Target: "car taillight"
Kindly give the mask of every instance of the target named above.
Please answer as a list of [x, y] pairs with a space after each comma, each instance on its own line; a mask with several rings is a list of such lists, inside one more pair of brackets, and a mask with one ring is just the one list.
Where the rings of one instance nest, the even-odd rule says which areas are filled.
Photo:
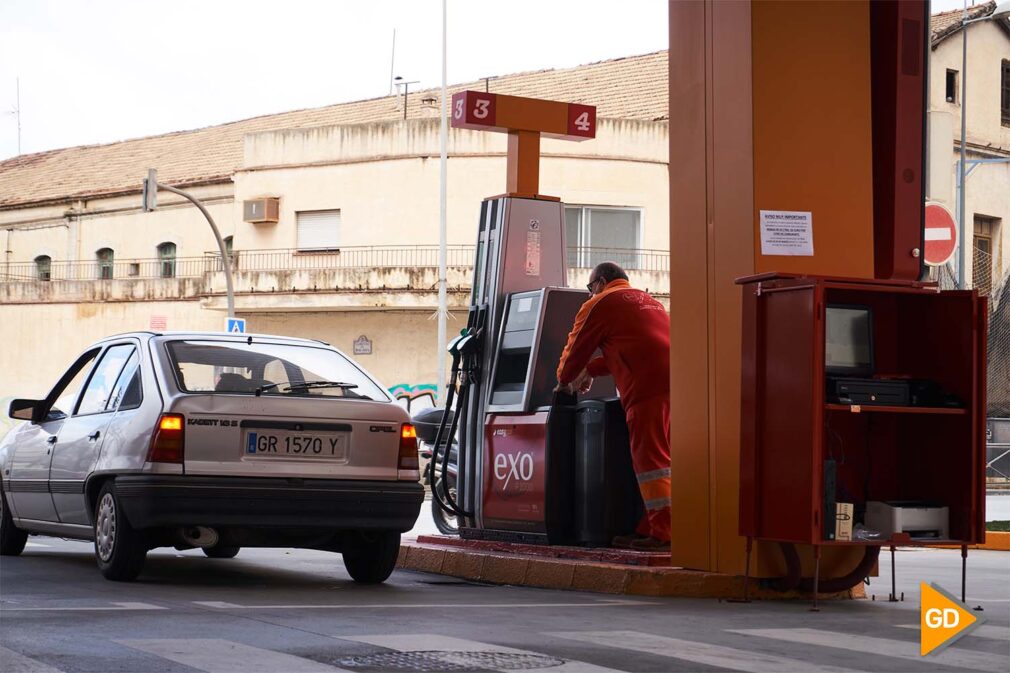
[[398, 478], [403, 479], [417, 480], [420, 478], [419, 471], [419, 464], [416, 431], [412, 424], [406, 423], [401, 426], [398, 461]]
[[162, 414], [159, 421], [149, 450], [148, 457], [148, 462], [183, 463], [184, 457], [184, 417], [180, 414]]

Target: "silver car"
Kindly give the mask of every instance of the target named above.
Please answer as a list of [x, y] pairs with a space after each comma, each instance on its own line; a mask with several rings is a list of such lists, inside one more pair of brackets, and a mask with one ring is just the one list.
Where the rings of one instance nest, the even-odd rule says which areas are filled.
[[231, 558], [243, 547], [299, 547], [341, 552], [347, 572], [359, 583], [383, 582], [395, 567], [401, 534], [413, 526], [423, 501], [415, 433], [408, 416], [370, 376], [339, 351], [322, 342], [276, 336], [137, 332], [106, 338], [82, 352], [43, 400], [14, 400], [9, 415], [23, 421], [0, 440], [0, 555], [20, 555], [29, 533], [93, 540], [98, 567], [107, 579], [132, 581], [140, 573], [148, 550], [156, 547], [201, 548], [211, 558]]

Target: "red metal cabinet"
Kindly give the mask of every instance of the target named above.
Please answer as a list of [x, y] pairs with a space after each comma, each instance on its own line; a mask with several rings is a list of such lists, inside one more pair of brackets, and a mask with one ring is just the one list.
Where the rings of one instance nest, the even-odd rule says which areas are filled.
[[[751, 538], [818, 545], [860, 544], [823, 539], [823, 464], [830, 457], [837, 463], [836, 500], [861, 505], [869, 500], [931, 500], [947, 504], [950, 514], [950, 540], [930, 543], [974, 544], [984, 540], [985, 374], [986, 304], [972, 291], [939, 292], [935, 286], [917, 282], [868, 280], [768, 274], [739, 280], [744, 292], [739, 534]], [[932, 380], [963, 403], [961, 407], [916, 407], [852, 406], [826, 403], [824, 308], [829, 304], [858, 304], [872, 307], [874, 315], [874, 344], [877, 375]], [[905, 535], [869, 544], [912, 544]]]

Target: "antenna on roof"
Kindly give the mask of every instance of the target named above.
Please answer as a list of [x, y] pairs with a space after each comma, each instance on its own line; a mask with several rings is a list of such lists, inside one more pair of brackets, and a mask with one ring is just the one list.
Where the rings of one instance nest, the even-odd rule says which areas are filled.
[[388, 95], [392, 96], [394, 87], [394, 79], [395, 57], [396, 28], [393, 29], [391, 56], [391, 60], [389, 84], [389, 91]]
[[16, 102], [14, 108], [4, 114], [14, 115], [16, 119], [17, 131], [17, 156], [21, 156], [21, 120], [20, 97], [20, 79], [19, 76], [16, 80]]

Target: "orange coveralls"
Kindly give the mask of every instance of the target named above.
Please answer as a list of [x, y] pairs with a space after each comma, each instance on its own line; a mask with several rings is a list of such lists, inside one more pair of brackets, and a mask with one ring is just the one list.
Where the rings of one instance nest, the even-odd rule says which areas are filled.
[[[591, 298], [581, 307], [561, 358], [557, 373], [558, 382], [565, 385], [574, 381], [584, 367], [593, 376], [613, 375], [627, 417], [632, 461], [647, 512], [635, 531], [663, 541], [670, 541], [671, 513], [669, 386], [669, 317], [664, 307], [644, 291], [633, 289], [626, 280], [617, 279], [608, 283], [600, 293]], [[590, 359], [598, 347], [603, 356]]]

